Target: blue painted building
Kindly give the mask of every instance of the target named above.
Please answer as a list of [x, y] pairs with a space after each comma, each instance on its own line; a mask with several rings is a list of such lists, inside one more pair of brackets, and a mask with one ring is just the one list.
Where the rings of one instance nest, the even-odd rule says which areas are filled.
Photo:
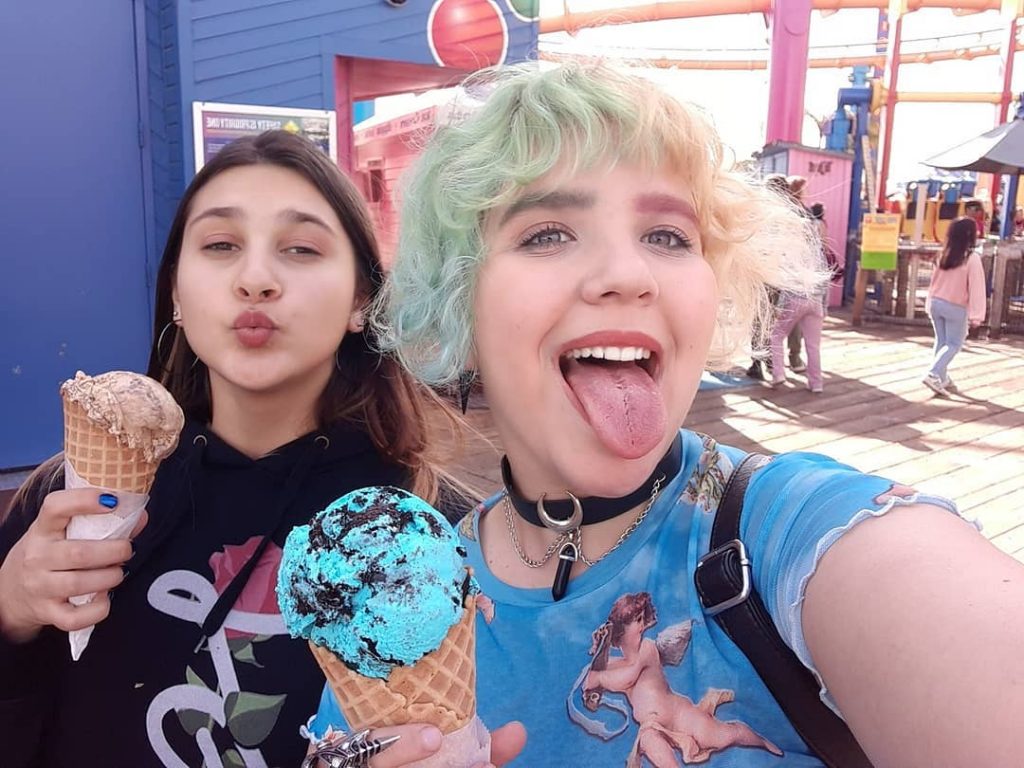
[[46, 3], [9, 2], [0, 9], [0, 156], [0, 229], [6, 249], [0, 262], [0, 472], [34, 465], [61, 448], [61, 412], [57, 387], [78, 370], [144, 369], [151, 339], [152, 287], [160, 254], [179, 196], [193, 172], [192, 102], [201, 101], [338, 110], [339, 164], [349, 166], [353, 105], [380, 96], [451, 84], [478, 65], [525, 60], [536, 56], [536, 0], [99, 0], [52, 0]]

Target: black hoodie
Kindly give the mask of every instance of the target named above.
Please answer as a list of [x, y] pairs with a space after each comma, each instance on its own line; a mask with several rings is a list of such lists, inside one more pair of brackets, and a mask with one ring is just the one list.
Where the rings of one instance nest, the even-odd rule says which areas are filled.
[[[297, 767], [308, 747], [299, 729], [316, 710], [324, 680], [305, 642], [288, 638], [277, 608], [274, 590], [281, 546], [289, 530], [344, 493], [368, 485], [405, 485], [406, 471], [382, 459], [366, 435], [347, 427], [309, 434], [258, 460], [249, 459], [197, 424], [187, 423], [178, 450], [160, 466], [148, 506], [150, 522], [136, 541], [127, 579], [113, 592], [110, 616], [97, 626], [79, 662], [71, 662], [67, 634], [48, 627], [34, 642], [16, 646], [0, 639], [0, 765], [57, 767], [226, 766]], [[15, 508], [0, 528], [0, 557], [5, 557], [39, 510]], [[241, 596], [218, 601], [233, 581]], [[251, 574], [234, 579], [251, 559]], [[235, 607], [222, 623], [209, 615], [224, 616], [230, 605]], [[262, 557], [253, 557], [264, 542]]]

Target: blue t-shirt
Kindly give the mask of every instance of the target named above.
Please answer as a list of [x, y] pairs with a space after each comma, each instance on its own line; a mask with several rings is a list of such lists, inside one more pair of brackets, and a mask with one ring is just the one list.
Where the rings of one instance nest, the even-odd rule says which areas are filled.
[[[744, 453], [698, 434], [682, 431], [683, 458], [680, 473], [663, 487], [643, 523], [613, 552], [570, 583], [564, 599], [554, 603], [549, 589], [520, 589], [501, 582], [490, 572], [477, 541], [480, 515], [503, 514], [500, 494], [486, 501], [459, 526], [468, 557], [486, 599], [477, 620], [478, 711], [489, 729], [515, 719], [524, 723], [529, 737], [516, 766], [624, 766], [680, 765], [704, 761], [710, 767], [819, 766], [745, 656], [713, 619], [704, 615], [692, 581], [697, 562], [708, 550], [712, 525], [725, 482]], [[753, 474], [745, 499], [740, 533], [753, 564], [754, 584], [788, 646], [814, 671], [801, 629], [800, 613], [805, 587], [823, 553], [848, 529], [899, 504], [932, 503], [956, 512], [951, 502], [921, 494], [813, 453], [780, 454]], [[311, 730], [321, 734], [327, 726], [344, 727], [344, 720], [327, 688]]]

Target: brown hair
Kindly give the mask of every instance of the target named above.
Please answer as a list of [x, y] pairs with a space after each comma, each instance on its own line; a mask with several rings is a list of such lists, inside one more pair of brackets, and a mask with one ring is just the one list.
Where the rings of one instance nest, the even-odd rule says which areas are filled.
[[[191, 349], [183, 332], [172, 321], [172, 292], [185, 230], [195, 195], [216, 176], [240, 166], [271, 165], [292, 171], [313, 185], [333, 209], [354, 249], [358, 295], [371, 302], [385, 281], [369, 211], [355, 186], [326, 155], [307, 140], [284, 131], [270, 131], [257, 136], [241, 138], [224, 147], [196, 174], [182, 197], [170, 229], [157, 276], [153, 338], [147, 373], [166, 387], [190, 419], [208, 423], [212, 415], [208, 370]], [[372, 326], [359, 333], [346, 333], [336, 355], [337, 364], [316, 406], [316, 419], [319, 429], [346, 422], [364, 429], [381, 455], [409, 469], [409, 490], [432, 502], [437, 500], [441, 478], [468, 497], [474, 494], [441, 472], [428, 444], [428, 408], [457, 431], [457, 419], [435, 394], [416, 383], [394, 359], [377, 353]], [[9, 510], [20, 504], [41, 502], [60, 476], [61, 455], [45, 462], [29, 477], [12, 499]]]
[[974, 219], [964, 216], [954, 220], [948, 227], [946, 237], [938, 263], [939, 268], [943, 270], [953, 269], [965, 263], [971, 251], [975, 246], [977, 241], [977, 226]]
[[[307, 140], [284, 131], [272, 131], [234, 141], [215, 155], [196, 175], [183, 196], [171, 226], [157, 278], [153, 344], [147, 374], [164, 384], [182, 407], [188, 418], [209, 422], [212, 410], [206, 365], [196, 357], [178, 326], [172, 323], [172, 290], [187, 221], [195, 195], [216, 176], [234, 168], [258, 165], [272, 165], [292, 171], [313, 185], [333, 209], [353, 247], [357, 276], [357, 294], [372, 302], [385, 281], [369, 211], [355, 186], [324, 153]], [[364, 428], [381, 454], [409, 469], [411, 491], [432, 501], [438, 490], [437, 469], [426, 459], [428, 427], [424, 407], [426, 394], [392, 358], [377, 354], [371, 326], [358, 333], [346, 333], [336, 356], [337, 364], [316, 406], [317, 427], [324, 428], [346, 421]], [[168, 349], [166, 359], [162, 359], [161, 347]]]
[[645, 627], [652, 626], [657, 620], [657, 614], [649, 593], [645, 592], [622, 595], [613, 605], [608, 617], [608, 621], [611, 625], [610, 642], [613, 647], [618, 647], [627, 626], [634, 621], [642, 621]]

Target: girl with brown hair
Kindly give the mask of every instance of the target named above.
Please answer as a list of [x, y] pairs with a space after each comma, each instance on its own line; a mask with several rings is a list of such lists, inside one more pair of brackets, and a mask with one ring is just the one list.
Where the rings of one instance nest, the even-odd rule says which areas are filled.
[[[229, 144], [201, 170], [185, 192], [171, 228], [157, 279], [154, 336], [148, 375], [163, 382], [185, 411], [186, 425], [176, 452], [161, 465], [148, 504], [149, 521], [133, 541], [66, 542], [63, 530], [73, 516], [109, 511], [117, 496], [93, 490], [64, 490], [60, 455], [41, 467], [18, 494], [0, 526], [0, 734], [7, 766], [79, 764], [82, 753], [95, 765], [298, 765], [307, 747], [297, 727], [315, 711], [323, 678], [305, 644], [288, 638], [273, 594], [282, 543], [287, 532], [340, 495], [363, 485], [399, 485], [436, 500], [440, 477], [427, 453], [427, 423], [420, 387], [393, 362], [378, 355], [364, 314], [383, 284], [377, 246], [364, 204], [352, 183], [315, 146], [286, 132], [271, 132]], [[70, 663], [66, 632], [98, 624], [81, 661]], [[87, 606], [71, 607], [68, 597], [95, 591], [101, 596]]]

